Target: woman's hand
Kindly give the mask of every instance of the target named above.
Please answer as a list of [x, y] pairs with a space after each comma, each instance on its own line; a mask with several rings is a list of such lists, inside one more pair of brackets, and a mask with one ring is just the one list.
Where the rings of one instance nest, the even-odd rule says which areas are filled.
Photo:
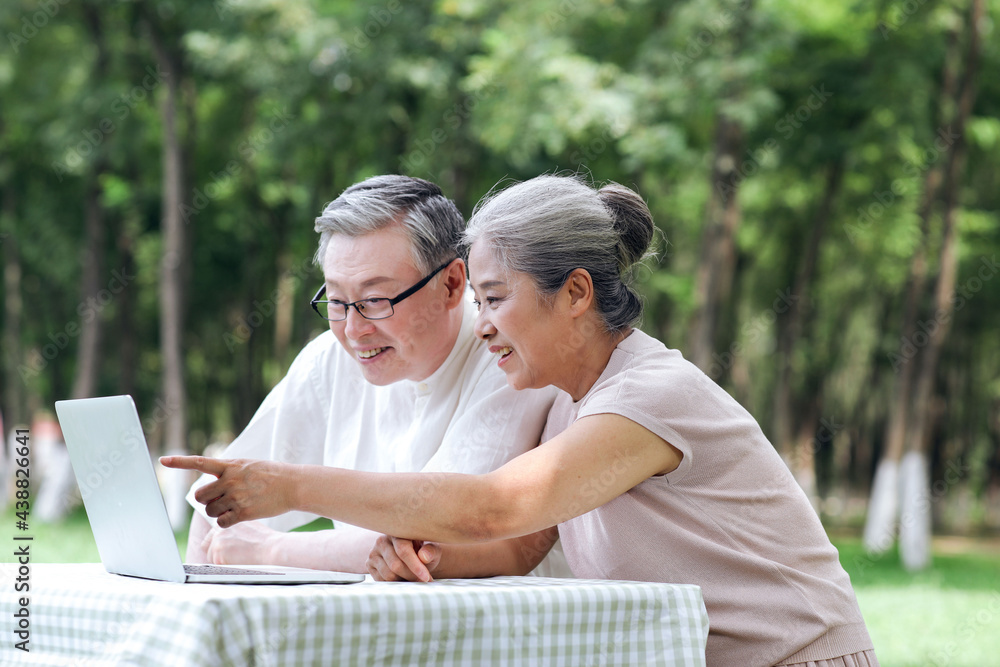
[[195, 494], [195, 499], [205, 505], [208, 516], [217, 518], [218, 527], [227, 528], [240, 522], [275, 516], [294, 509], [293, 492], [295, 481], [292, 477], [288, 465], [272, 461], [239, 459], [229, 460], [214, 459], [200, 456], [168, 456], [160, 458], [160, 463], [167, 467], [193, 470], [214, 475], [219, 479], [198, 489]]
[[401, 580], [429, 582], [433, 580], [431, 574], [441, 562], [441, 547], [437, 544], [382, 535], [378, 538], [366, 564], [369, 572], [378, 581], [397, 581]]

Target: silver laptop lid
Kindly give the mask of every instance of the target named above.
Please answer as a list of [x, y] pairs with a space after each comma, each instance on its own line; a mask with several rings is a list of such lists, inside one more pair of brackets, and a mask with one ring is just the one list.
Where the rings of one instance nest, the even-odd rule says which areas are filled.
[[131, 397], [126, 395], [55, 402], [55, 407], [100, 556], [105, 567], [111, 573], [177, 582], [185, 582], [185, 574], [136, 409]]

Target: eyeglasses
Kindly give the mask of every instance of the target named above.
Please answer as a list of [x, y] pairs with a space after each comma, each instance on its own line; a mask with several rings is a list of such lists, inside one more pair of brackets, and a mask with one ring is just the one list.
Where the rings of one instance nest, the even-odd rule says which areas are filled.
[[[310, 302], [313, 309], [323, 318], [330, 321], [342, 321], [346, 319], [349, 308], [353, 306], [360, 316], [369, 320], [379, 320], [391, 317], [394, 313], [393, 306], [417, 292], [423, 287], [437, 274], [452, 263], [455, 259], [450, 259], [414, 285], [392, 298], [371, 298], [349, 303], [333, 300], [322, 300], [326, 290], [325, 285], [321, 287]], [[326, 307], [325, 312], [320, 309], [321, 305]]]

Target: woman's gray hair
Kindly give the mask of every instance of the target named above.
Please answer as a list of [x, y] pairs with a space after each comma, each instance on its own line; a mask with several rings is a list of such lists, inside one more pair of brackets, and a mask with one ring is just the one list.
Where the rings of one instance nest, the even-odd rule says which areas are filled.
[[560, 290], [574, 269], [583, 268], [590, 273], [594, 285], [596, 308], [609, 332], [620, 332], [636, 323], [642, 314], [642, 302], [627, 280], [628, 269], [644, 258], [654, 235], [654, 224], [647, 205], [637, 193], [617, 183], [610, 183], [596, 190], [578, 176], [543, 175], [489, 195], [478, 204], [463, 237], [463, 244], [467, 247], [480, 240], [488, 243], [498, 263], [507, 271], [526, 273], [532, 277], [542, 295], [549, 297]]
[[325, 207], [321, 215], [315, 219], [315, 230], [321, 234], [319, 245], [314, 261], [321, 267], [331, 238], [335, 233], [355, 237], [374, 232], [398, 223], [410, 239], [415, 267], [423, 273], [428, 273], [450, 259], [459, 256], [459, 246], [464, 225], [464, 218], [452, 200], [446, 198], [436, 184], [417, 178], [398, 175], [380, 175], [350, 186]]

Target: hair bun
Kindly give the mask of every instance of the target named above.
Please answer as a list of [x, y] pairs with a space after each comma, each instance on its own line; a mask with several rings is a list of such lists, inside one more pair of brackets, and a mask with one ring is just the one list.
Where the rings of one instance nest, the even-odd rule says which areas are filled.
[[613, 181], [598, 190], [598, 197], [612, 215], [614, 226], [619, 235], [618, 252], [622, 267], [626, 269], [643, 258], [653, 238], [654, 230], [654, 223], [648, 207], [642, 197], [632, 190]]

